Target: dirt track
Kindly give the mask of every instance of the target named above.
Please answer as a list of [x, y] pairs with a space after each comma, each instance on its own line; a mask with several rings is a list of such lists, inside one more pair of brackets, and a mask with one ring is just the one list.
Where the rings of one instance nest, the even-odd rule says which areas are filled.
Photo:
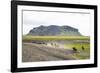
[[74, 50], [68, 50], [61, 48], [48, 47], [48, 46], [40, 44], [28, 43], [23, 43], [22, 56], [22, 61], [25, 62], [33, 62], [37, 61], [35, 62], [40, 61], [50, 61], [63, 60], [71, 60], [76, 59], [71, 56], [71, 55], [75, 53], [75, 52], [72, 51]]

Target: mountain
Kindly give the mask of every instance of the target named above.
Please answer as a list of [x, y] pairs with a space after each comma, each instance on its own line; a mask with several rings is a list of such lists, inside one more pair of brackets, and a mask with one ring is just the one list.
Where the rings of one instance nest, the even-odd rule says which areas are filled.
[[79, 33], [78, 29], [68, 26], [60, 26], [54, 25], [46, 26], [40, 25], [42, 26], [36, 27], [34, 28], [29, 31], [28, 35], [41, 36], [81, 36], [80, 31]]

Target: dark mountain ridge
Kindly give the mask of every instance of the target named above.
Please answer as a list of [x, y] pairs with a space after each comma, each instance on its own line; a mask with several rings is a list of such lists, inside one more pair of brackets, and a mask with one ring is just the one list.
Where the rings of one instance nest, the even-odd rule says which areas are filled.
[[79, 33], [78, 29], [75, 28], [70, 26], [60, 26], [54, 25], [46, 26], [40, 25], [42, 26], [36, 27], [34, 28], [29, 31], [28, 35], [39, 36], [81, 36], [80, 31]]

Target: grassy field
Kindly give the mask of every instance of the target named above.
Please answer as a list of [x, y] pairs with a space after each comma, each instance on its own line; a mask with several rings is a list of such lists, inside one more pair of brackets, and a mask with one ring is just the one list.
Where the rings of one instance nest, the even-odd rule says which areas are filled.
[[85, 36], [33, 36], [29, 35], [27, 36], [23, 36], [23, 41], [27, 41], [38, 40], [90, 40], [89, 37]]
[[[78, 59], [88, 59], [90, 56], [90, 43], [74, 43], [70, 44], [65, 44], [65, 48], [66, 47], [70, 49], [74, 47], [77, 49], [78, 53], [71, 55], [74, 57]], [[84, 48], [84, 50], [82, 50], [82, 45]]]
[[[84, 36], [36, 36], [26, 35], [28, 36], [23, 36], [23, 43], [26, 42], [31, 42], [35, 40], [36, 41], [52, 41], [63, 40], [61, 41], [65, 40], [63, 41], [69, 41], [67, 42], [72, 41], [72, 43], [67, 44], [69, 43], [65, 43], [63, 44], [65, 48], [62, 49], [66, 49], [66, 52], [69, 48], [71, 51], [74, 46], [77, 50], [77, 53], [67, 55], [65, 56], [70, 56], [71, 58], [71, 56], [76, 59], [80, 60], [81, 59], [89, 59], [90, 57], [90, 44], [89, 40], [90, 42], [90, 37]], [[83, 51], [82, 47], [83, 45], [84, 49]], [[77, 41], [81, 41], [81, 42], [77, 42]], [[82, 42], [84, 41], [85, 41], [87, 42]], [[74, 43], [73, 41], [74, 39]]]

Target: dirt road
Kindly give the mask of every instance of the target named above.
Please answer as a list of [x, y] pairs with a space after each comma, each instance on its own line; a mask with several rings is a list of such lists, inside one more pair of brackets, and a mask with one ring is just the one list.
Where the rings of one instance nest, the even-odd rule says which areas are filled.
[[22, 56], [22, 61], [25, 62], [31, 62], [46, 61], [54, 61], [58, 60], [56, 61], [61, 60], [71, 60], [76, 59], [72, 57], [72, 54], [76, 53], [72, 50], [65, 49], [61, 48], [57, 48], [51, 47], [44, 45], [40, 44], [28, 43], [23, 43]]

